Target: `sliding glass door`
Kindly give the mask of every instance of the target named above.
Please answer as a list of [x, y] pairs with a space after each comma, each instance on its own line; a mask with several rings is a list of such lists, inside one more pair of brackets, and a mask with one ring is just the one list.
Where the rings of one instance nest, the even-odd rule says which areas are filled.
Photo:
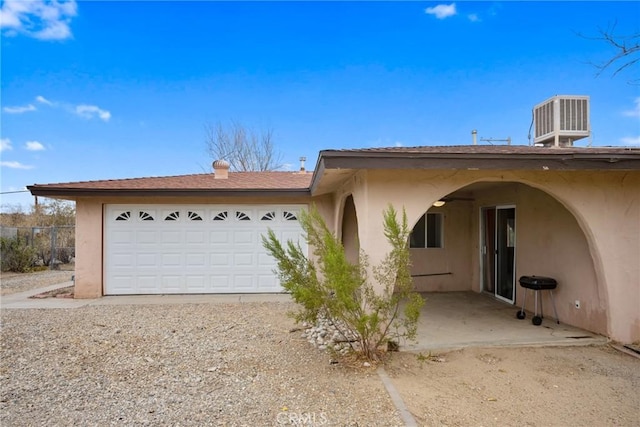
[[495, 207], [482, 208], [481, 214], [482, 230], [481, 242], [482, 272], [483, 290], [490, 293], [503, 300], [513, 303], [515, 299], [515, 255], [516, 237], [515, 206], [497, 206]]

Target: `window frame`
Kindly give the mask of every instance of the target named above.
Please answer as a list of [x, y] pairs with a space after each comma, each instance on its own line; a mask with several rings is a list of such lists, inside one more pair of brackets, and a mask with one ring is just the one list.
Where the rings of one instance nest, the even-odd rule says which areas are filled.
[[[409, 244], [410, 249], [444, 249], [444, 213], [438, 212], [425, 212], [416, 223], [410, 233]], [[424, 235], [417, 239], [414, 238], [414, 232], [423, 230]]]

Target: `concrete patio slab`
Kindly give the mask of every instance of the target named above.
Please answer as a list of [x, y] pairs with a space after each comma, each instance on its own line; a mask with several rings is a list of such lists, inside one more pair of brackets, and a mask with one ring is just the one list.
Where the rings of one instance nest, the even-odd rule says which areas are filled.
[[417, 343], [407, 343], [400, 348], [406, 351], [436, 351], [451, 350], [474, 346], [478, 347], [491, 346], [547, 346], [570, 345], [595, 345], [607, 343], [608, 338], [560, 323], [549, 317], [545, 317], [541, 325], [537, 327], [531, 323], [532, 314], [528, 311], [526, 319], [520, 320], [516, 318], [517, 307], [498, 300], [488, 295], [471, 292], [444, 292], [442, 293], [423, 293], [425, 303], [419, 321]]

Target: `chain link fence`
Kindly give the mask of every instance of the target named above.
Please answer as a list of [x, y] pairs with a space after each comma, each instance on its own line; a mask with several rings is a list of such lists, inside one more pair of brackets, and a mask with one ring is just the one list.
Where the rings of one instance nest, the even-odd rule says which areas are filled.
[[4, 239], [14, 239], [34, 249], [35, 254], [35, 265], [46, 266], [52, 269], [60, 269], [60, 266], [73, 263], [75, 258], [75, 226], [72, 225], [68, 226], [34, 227], [8, 227], [4, 226], [0, 227], [0, 236]]

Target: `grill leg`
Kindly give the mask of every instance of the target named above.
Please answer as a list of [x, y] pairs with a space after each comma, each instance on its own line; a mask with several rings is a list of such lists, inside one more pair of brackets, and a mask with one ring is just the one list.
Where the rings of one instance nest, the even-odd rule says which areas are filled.
[[521, 314], [525, 315], [524, 314], [524, 313], [526, 305], [526, 301], [527, 293], [528, 293], [526, 288], [524, 288], [524, 294], [522, 306], [521, 310]]
[[538, 314], [538, 290], [534, 290], [534, 316], [537, 316]]
[[549, 290], [551, 298], [552, 304], [554, 311], [555, 317], [557, 321], [557, 325], [558, 324], [560, 323], [555, 304], [552, 290]]
[[542, 303], [541, 299], [539, 295], [539, 291], [537, 289], [533, 292], [535, 292], [535, 311], [534, 316], [532, 319], [532, 323], [537, 326], [541, 325], [542, 321], [542, 317], [538, 315], [538, 299], [540, 299], [540, 305], [542, 309]]

